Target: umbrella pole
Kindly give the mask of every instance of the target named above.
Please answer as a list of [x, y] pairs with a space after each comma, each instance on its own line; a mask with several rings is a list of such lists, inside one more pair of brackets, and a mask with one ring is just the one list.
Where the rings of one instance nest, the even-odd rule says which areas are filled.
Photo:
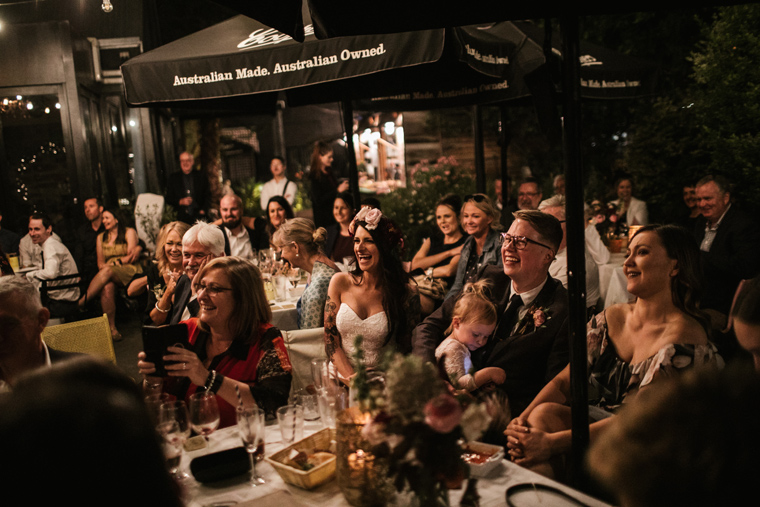
[[585, 286], [585, 248], [582, 159], [581, 152], [581, 118], [578, 16], [565, 15], [560, 20], [563, 37], [562, 61], [563, 79], [564, 138], [563, 147], [565, 165], [566, 189], [567, 239], [570, 351], [572, 446], [570, 461], [570, 481], [576, 488], [585, 489], [586, 483], [583, 471], [583, 459], [589, 443], [589, 437], [585, 325], [586, 321]]
[[346, 138], [346, 142], [349, 182], [349, 191], [352, 195], [356, 209], [361, 208], [361, 197], [359, 192], [358, 177], [358, 169], [356, 159], [356, 154], [353, 139], [353, 105], [351, 99], [346, 99], [341, 102], [341, 108], [344, 130]]
[[473, 132], [475, 144], [476, 187], [476, 191], [479, 193], [486, 193], [484, 158], [484, 143], [482, 125], [482, 112], [480, 104], [473, 106]]
[[499, 134], [500, 156], [500, 177], [502, 184], [500, 197], [502, 205], [502, 209], [501, 222], [504, 227], [508, 227], [513, 220], [512, 216], [505, 216], [509, 213], [507, 206], [509, 194], [508, 157], [508, 149], [510, 137], [506, 130], [507, 112], [507, 106], [503, 103], [499, 105]]

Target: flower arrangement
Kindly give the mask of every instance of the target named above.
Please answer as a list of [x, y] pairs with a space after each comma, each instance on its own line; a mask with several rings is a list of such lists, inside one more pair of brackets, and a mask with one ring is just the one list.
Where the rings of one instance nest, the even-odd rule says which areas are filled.
[[[448, 505], [448, 489], [459, 488], [468, 477], [469, 469], [462, 459], [464, 441], [477, 439], [488, 426], [490, 419], [487, 408], [468, 395], [454, 396], [450, 393], [435, 366], [417, 357], [397, 354], [390, 359], [385, 376], [385, 389], [378, 402], [362, 384], [366, 378], [360, 370], [354, 380], [354, 388], [362, 405], [375, 407], [362, 431], [362, 436], [371, 446], [371, 454], [382, 460], [387, 460], [389, 477], [397, 492], [413, 495], [420, 506]], [[465, 497], [476, 498], [475, 480], [469, 479]]]

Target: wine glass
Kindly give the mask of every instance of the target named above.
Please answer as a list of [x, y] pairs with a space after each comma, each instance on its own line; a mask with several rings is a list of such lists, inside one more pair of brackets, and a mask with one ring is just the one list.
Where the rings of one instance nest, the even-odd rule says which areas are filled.
[[245, 407], [239, 406], [237, 409], [237, 425], [241, 439], [248, 453], [251, 466], [251, 485], [254, 487], [265, 483], [265, 480], [256, 473], [256, 455], [263, 454], [264, 450], [265, 430], [265, 414], [263, 410], [257, 407]]
[[162, 446], [168, 469], [171, 476], [178, 480], [190, 477], [186, 475], [179, 472], [183, 446], [186, 439], [183, 431], [181, 431], [179, 423], [175, 420], [171, 420], [166, 422], [160, 423], [155, 427], [162, 439]]
[[215, 395], [204, 391], [195, 393], [189, 398], [189, 414], [190, 424], [193, 430], [197, 433], [204, 436], [207, 442], [210, 440], [208, 436], [218, 428], [220, 420], [220, 413]]
[[288, 269], [286, 274], [288, 279], [293, 285], [292, 289], [296, 289], [301, 279], [301, 272], [300, 268], [294, 268], [296, 267]]
[[[178, 442], [181, 456], [182, 447], [189, 436], [191, 432], [186, 404], [184, 401], [179, 400], [163, 403], [159, 409], [158, 422], [159, 432], [163, 436], [165, 430], [175, 423], [177, 427], [176, 430], [171, 432], [173, 441]], [[189, 478], [189, 475], [180, 471], [178, 465], [176, 470], [171, 472], [177, 480], [183, 480]]]

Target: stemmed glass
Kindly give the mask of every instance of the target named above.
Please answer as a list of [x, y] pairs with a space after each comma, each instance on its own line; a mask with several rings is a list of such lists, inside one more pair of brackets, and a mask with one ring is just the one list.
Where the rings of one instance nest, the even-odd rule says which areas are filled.
[[296, 289], [301, 279], [301, 272], [300, 268], [291, 268], [287, 270], [287, 279], [291, 282], [293, 286], [291, 290]]
[[256, 473], [256, 455], [263, 452], [265, 436], [265, 414], [263, 410], [257, 407], [252, 407], [248, 408], [240, 406], [237, 409], [237, 425], [241, 439], [248, 453], [251, 464], [251, 483], [254, 487], [265, 483], [265, 480]]
[[190, 424], [193, 430], [197, 433], [204, 436], [207, 442], [210, 440], [208, 436], [218, 428], [220, 420], [220, 413], [215, 395], [204, 391], [195, 393], [189, 398], [189, 412]]
[[171, 420], [166, 422], [157, 424], [156, 429], [162, 439], [162, 446], [168, 469], [171, 476], [177, 480], [182, 480], [188, 477], [187, 475], [179, 472], [183, 447], [186, 437], [180, 428], [179, 423], [175, 420]]
[[[180, 471], [179, 466], [183, 446], [191, 432], [186, 405], [184, 401], [179, 400], [164, 403], [159, 407], [158, 422], [159, 433], [167, 439], [166, 435], [171, 435], [172, 446], [179, 446], [179, 455], [176, 468], [170, 467], [170, 471], [175, 479], [182, 480], [189, 478], [189, 475]], [[174, 424], [177, 427], [169, 431]]]

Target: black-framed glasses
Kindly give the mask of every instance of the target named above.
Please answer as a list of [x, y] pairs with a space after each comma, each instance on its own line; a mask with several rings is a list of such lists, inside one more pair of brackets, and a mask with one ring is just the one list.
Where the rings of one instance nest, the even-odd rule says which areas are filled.
[[517, 250], [522, 250], [526, 248], [529, 243], [535, 244], [551, 250], [553, 253], [554, 249], [549, 246], [539, 242], [531, 239], [524, 236], [514, 236], [507, 233], [501, 233], [501, 246], [504, 247], [512, 242]]
[[519, 192], [518, 195], [518, 197], [534, 197], [540, 194], [538, 193], [540, 192]]
[[480, 203], [485, 201], [489, 198], [486, 195], [477, 193], [475, 194], [469, 194], [464, 197], [464, 202], [475, 201], [473, 202]]
[[232, 288], [228, 288], [215, 285], [206, 285], [201, 283], [196, 285], [195, 284], [196, 294], [199, 296], [202, 291], [206, 291], [208, 295], [213, 297], [219, 295], [220, 293], [233, 290]]

